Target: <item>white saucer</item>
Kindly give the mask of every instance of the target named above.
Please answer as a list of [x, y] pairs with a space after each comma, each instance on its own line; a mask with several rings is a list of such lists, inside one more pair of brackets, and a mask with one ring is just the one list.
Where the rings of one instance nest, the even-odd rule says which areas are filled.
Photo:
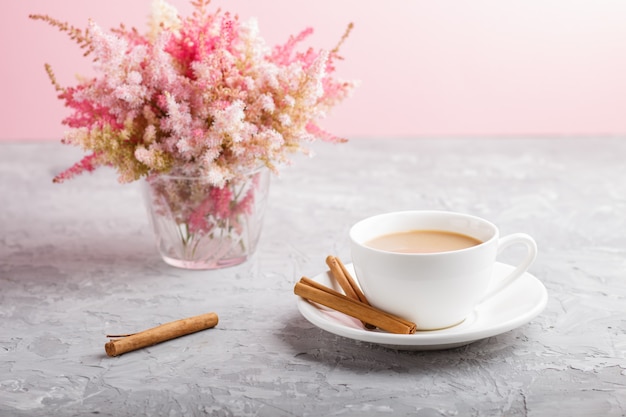
[[[527, 323], [543, 311], [547, 303], [548, 297], [546, 289], [538, 279], [529, 273], [525, 273], [509, 286], [476, 307], [472, 315], [459, 325], [442, 330], [417, 332], [411, 335], [393, 334], [381, 331], [365, 329], [359, 321], [342, 313], [311, 303], [299, 297], [297, 303], [299, 311], [309, 321], [316, 326], [334, 334], [356, 340], [379, 344], [402, 350], [430, 350], [447, 349], [462, 346], [481, 339], [504, 333]], [[496, 262], [493, 272], [496, 277], [502, 277], [514, 269], [511, 265]], [[329, 287], [338, 288], [327, 271], [312, 278], [314, 280]], [[352, 264], [346, 264], [347, 268], [354, 277], [354, 272]]]

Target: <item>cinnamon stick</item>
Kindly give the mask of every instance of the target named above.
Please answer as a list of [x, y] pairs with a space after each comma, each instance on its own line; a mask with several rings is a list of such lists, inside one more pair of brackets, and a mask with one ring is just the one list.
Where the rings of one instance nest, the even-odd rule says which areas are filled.
[[294, 293], [309, 301], [320, 304], [358, 319], [364, 322], [369, 323], [381, 329], [391, 333], [406, 334], [412, 334], [416, 332], [416, 324], [398, 317], [340, 293], [322, 285], [306, 277], [302, 277], [300, 281], [294, 286]]
[[369, 305], [369, 303], [361, 290], [349, 273], [344, 265], [339, 258], [330, 255], [326, 258], [326, 262], [330, 269], [332, 276], [336, 280], [347, 296], [355, 300], [357, 300]]
[[218, 316], [214, 313], [208, 313], [163, 324], [147, 330], [112, 340], [105, 344], [105, 350], [108, 356], [116, 356], [142, 348], [154, 345], [158, 343], [203, 330], [217, 326], [218, 320]]
[[[326, 262], [330, 269], [331, 274], [343, 290], [346, 296], [369, 305], [366, 297], [354, 280], [344, 265], [339, 258], [330, 255], [326, 258]], [[371, 329], [377, 327], [370, 323], [362, 322], [362, 323], [366, 328]]]

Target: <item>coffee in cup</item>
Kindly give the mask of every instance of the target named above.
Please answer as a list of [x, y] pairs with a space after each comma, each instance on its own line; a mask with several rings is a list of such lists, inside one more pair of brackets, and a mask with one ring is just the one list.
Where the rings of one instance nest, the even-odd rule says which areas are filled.
[[390, 252], [407, 253], [428, 253], [445, 252], [463, 249], [478, 245], [481, 241], [473, 237], [464, 234], [441, 230], [411, 230], [407, 231], [391, 233], [379, 236], [366, 242], [365, 245], [372, 248]]
[[[377, 215], [358, 222], [350, 230], [352, 260], [357, 279], [368, 300], [373, 306], [416, 323], [418, 330], [432, 330], [445, 328], [456, 325], [465, 320], [479, 303], [508, 286], [525, 272], [535, 259], [537, 251], [535, 240], [522, 232], [500, 237], [498, 228], [488, 221], [471, 215], [444, 211], [405, 211]], [[514, 244], [520, 244], [526, 247], [526, 255], [512, 273], [494, 283], [492, 279], [492, 270], [498, 254], [507, 247]]]

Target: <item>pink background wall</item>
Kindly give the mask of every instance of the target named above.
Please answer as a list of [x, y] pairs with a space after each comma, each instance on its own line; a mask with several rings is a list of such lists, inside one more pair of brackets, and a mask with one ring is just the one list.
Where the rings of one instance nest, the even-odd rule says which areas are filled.
[[[336, 109], [324, 125], [335, 133], [350, 137], [518, 135], [626, 135], [626, 0], [314, 0], [214, 0], [213, 5], [239, 14], [241, 18], [258, 17], [263, 36], [272, 45], [310, 25], [317, 31], [311, 40], [312, 46], [332, 48], [351, 20], [357, 26], [342, 51], [346, 60], [339, 65], [340, 76], [362, 80], [362, 84], [353, 97]], [[67, 0], [21, 0], [4, 2], [0, 7], [0, 63], [1, 118], [0, 139], [58, 139], [64, 131], [60, 121], [66, 113], [47, 78], [42, 64], [51, 63], [62, 85], [73, 84], [75, 74], [90, 74], [89, 62], [65, 35], [43, 23], [28, 20], [28, 13], [47, 13], [83, 28], [90, 16], [105, 28], [116, 26], [122, 21], [143, 31], [152, 0], [111, 0], [103, 1]], [[191, 10], [187, 0], [170, 0], [185, 15]]]

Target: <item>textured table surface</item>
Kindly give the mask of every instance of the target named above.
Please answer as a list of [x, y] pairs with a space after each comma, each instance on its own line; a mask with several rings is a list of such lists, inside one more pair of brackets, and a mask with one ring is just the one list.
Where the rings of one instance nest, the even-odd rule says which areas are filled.
[[[489, 415], [528, 416], [626, 416], [626, 139], [503, 139], [355, 140], [343, 145], [315, 144], [315, 158], [300, 158], [273, 181], [263, 235], [256, 255], [244, 265], [213, 272], [184, 271], [165, 265], [157, 254], [137, 184], [119, 185], [112, 170], [104, 169], [60, 185], [51, 183], [52, 176], [80, 158], [77, 149], [49, 143], [2, 143], [0, 147], [0, 416], [135, 416], [139, 415], [284, 416], [466, 416]], [[503, 234], [521, 231], [535, 236], [540, 253], [530, 272], [542, 281], [550, 294], [546, 309], [529, 323], [511, 331], [451, 350], [418, 352], [401, 351], [337, 336], [315, 327], [299, 314], [292, 290], [297, 279], [322, 273], [328, 253], [350, 261], [347, 233], [351, 224], [371, 214], [404, 209], [445, 209], [480, 215], [499, 225]], [[158, 324], [211, 311], [220, 315], [218, 327], [114, 358], [104, 355], [105, 334], [135, 332]]]

